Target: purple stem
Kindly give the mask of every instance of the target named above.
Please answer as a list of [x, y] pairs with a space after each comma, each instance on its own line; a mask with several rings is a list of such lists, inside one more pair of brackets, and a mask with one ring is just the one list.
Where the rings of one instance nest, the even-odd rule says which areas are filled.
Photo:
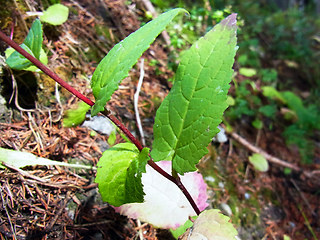
[[[23, 49], [16, 43], [8, 37], [0, 30], [0, 39], [5, 42], [14, 49], [25, 57], [42, 71], [58, 83], [72, 94], [92, 107], [95, 103], [89, 99], [76, 90], [57, 75], [53, 72], [46, 66], [37, 59], [31, 55]], [[181, 182], [179, 177], [174, 177], [167, 173], [161, 168], [151, 159], [147, 162], [153, 169], [166, 178], [178, 186], [188, 200], [197, 215], [199, 215], [200, 211], [190, 194]], [[106, 109], [102, 112], [102, 114], [109, 118], [118, 128], [122, 130], [125, 135], [132, 141], [140, 151], [144, 148], [141, 144], [122, 123]]]

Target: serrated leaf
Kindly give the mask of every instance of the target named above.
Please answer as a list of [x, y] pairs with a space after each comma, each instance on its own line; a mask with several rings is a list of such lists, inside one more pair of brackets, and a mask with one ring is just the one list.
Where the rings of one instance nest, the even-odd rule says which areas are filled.
[[207, 152], [206, 148], [215, 134], [219, 131], [217, 127], [221, 121], [222, 115], [227, 106], [226, 100], [229, 87], [229, 83], [233, 72], [232, 68], [236, 51], [236, 14], [232, 14], [227, 18], [217, 25], [204, 37], [198, 41], [183, 55], [175, 77], [175, 83], [172, 89], [159, 108], [156, 115], [154, 127], [154, 140], [151, 155], [155, 161], [168, 160], [172, 160], [173, 169], [182, 174], [187, 172], [196, 170], [195, 166], [198, 162]]
[[149, 149], [145, 148], [140, 152], [133, 143], [120, 143], [109, 149], [104, 152], [97, 165], [98, 168], [95, 182], [99, 184], [99, 191], [101, 194], [103, 200], [114, 206], [119, 206], [126, 203], [143, 202], [143, 197], [144, 195], [141, 180], [142, 173], [145, 172], [145, 167], [149, 159], [148, 155]]
[[44, 11], [42, 16], [40, 16], [40, 20], [44, 22], [46, 22], [52, 25], [60, 25], [67, 21], [69, 13], [69, 8], [61, 4], [54, 4], [46, 9], [46, 11]]
[[75, 168], [80, 168], [93, 169], [93, 167], [80, 164], [71, 164], [63, 162], [60, 162], [44, 158], [38, 157], [28, 152], [23, 152], [12, 150], [1, 148], [0, 147], [0, 168], [4, 168], [1, 164], [3, 162], [7, 164], [18, 168], [22, 168], [27, 166], [44, 165], [44, 166], [53, 165], [63, 166]]
[[192, 228], [187, 232], [179, 239], [184, 240], [235, 240], [237, 235], [237, 231], [234, 227], [229, 221], [230, 218], [222, 214], [216, 209], [209, 210], [203, 211], [195, 221]]
[[249, 157], [250, 164], [251, 163], [254, 167], [255, 169], [259, 171], [264, 172], [268, 171], [269, 167], [268, 161], [267, 161], [265, 157], [260, 154], [256, 153]]
[[83, 102], [79, 102], [79, 103], [76, 109], [70, 109], [66, 111], [66, 115], [65, 116], [63, 119], [63, 127], [75, 127], [81, 124], [85, 119], [86, 113], [90, 108], [91, 107], [87, 104]]
[[130, 35], [112, 48], [107, 55], [99, 64], [92, 77], [91, 87], [96, 100], [92, 110], [92, 116], [96, 115], [99, 111], [103, 110], [105, 105], [110, 99], [115, 90], [117, 90], [120, 83], [124, 78], [128, 76], [129, 71], [143, 53], [172, 20], [178, 13], [185, 12], [185, 9], [177, 8], [160, 15], [159, 17], [151, 21]]

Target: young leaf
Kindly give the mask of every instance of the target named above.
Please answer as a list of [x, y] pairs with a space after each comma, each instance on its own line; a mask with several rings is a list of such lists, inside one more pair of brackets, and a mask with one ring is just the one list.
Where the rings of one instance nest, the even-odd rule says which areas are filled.
[[81, 124], [85, 119], [86, 113], [90, 108], [91, 107], [87, 104], [83, 102], [79, 102], [79, 103], [76, 109], [70, 109], [66, 111], [66, 115], [63, 119], [63, 127], [75, 127]]
[[41, 23], [39, 19], [35, 19], [33, 23], [29, 32], [23, 43], [28, 46], [33, 53], [36, 58], [39, 59], [42, 46], [43, 39], [42, 32], [42, 27]]
[[210, 209], [212, 210], [207, 210], [201, 213], [195, 221], [193, 225], [192, 230], [190, 229], [180, 238], [181, 240], [194, 239], [219, 240], [235, 240], [237, 235], [237, 231], [232, 224], [228, 222], [230, 218], [222, 214], [216, 209]]
[[44, 11], [42, 16], [40, 16], [40, 20], [44, 22], [46, 22], [52, 25], [60, 25], [67, 21], [69, 13], [69, 8], [61, 4], [55, 4], [51, 6], [45, 11]]
[[[187, 231], [187, 229], [193, 226], [193, 223], [189, 218], [184, 224], [180, 226], [176, 229], [170, 229], [170, 231], [172, 235], [175, 239], [177, 239]], [[191, 218], [194, 220], [197, 219], [197, 216], [195, 216]]]
[[259, 171], [264, 172], [268, 171], [269, 167], [268, 161], [267, 161], [265, 157], [260, 154], [259, 154], [256, 153], [249, 157], [249, 162], [253, 165], [255, 169]]
[[240, 74], [247, 77], [252, 77], [256, 75], [257, 73], [256, 69], [250, 68], [240, 68], [239, 71]]
[[27, 166], [42, 165], [46, 166], [50, 165], [67, 166], [65, 167], [88, 169], [94, 169], [93, 167], [80, 164], [71, 164], [63, 162], [56, 161], [44, 158], [38, 157], [34, 155], [31, 153], [12, 150], [1, 148], [0, 149], [0, 168], [4, 168], [1, 165], [2, 162], [6, 163], [10, 165], [18, 168], [22, 168]]
[[95, 182], [99, 184], [99, 190], [103, 200], [114, 206], [119, 206], [126, 203], [143, 202], [143, 198], [144, 194], [141, 179], [142, 173], [145, 172], [145, 167], [149, 159], [148, 154], [150, 149], [144, 148], [141, 152], [131, 143], [120, 143], [109, 149], [104, 152], [97, 165], [98, 166]]
[[[42, 49], [42, 43], [43, 39], [42, 34], [42, 27], [41, 23], [39, 19], [36, 19], [33, 23], [27, 36], [23, 43], [20, 46], [30, 54], [36, 58], [42, 61], [42, 62], [47, 61], [47, 58], [45, 53]], [[5, 53], [6, 55], [7, 60], [6, 61], [10, 68], [18, 70], [36, 70], [37, 68], [27, 59], [19, 53], [13, 49], [12, 48], [8, 48]], [[29, 67], [34, 67], [32, 68]]]
[[186, 11], [180, 8], [177, 8], [160, 15], [159, 17], [151, 21], [113, 47], [107, 55], [99, 64], [92, 77], [91, 87], [96, 100], [96, 102], [92, 110], [92, 116], [96, 115], [99, 111], [103, 110], [106, 103], [110, 98], [114, 91], [117, 90], [118, 86], [123, 79], [128, 76], [128, 72], [137, 61], [142, 54], [173, 19], [178, 14]]
[[[23, 70], [33, 65], [31, 62], [22, 55], [16, 51], [15, 52], [12, 48], [8, 48], [6, 51], [6, 54], [7, 58], [6, 62], [10, 68], [17, 70]], [[31, 50], [28, 46], [23, 43], [20, 46], [31, 55], [34, 56], [33, 52]]]
[[156, 115], [154, 127], [154, 140], [151, 155], [155, 161], [168, 160], [173, 160], [173, 169], [182, 174], [187, 172], [196, 170], [195, 166], [198, 162], [207, 152], [206, 148], [215, 134], [219, 131], [217, 127], [221, 121], [222, 115], [227, 106], [226, 100], [229, 87], [229, 83], [233, 72], [232, 68], [236, 51], [236, 14], [232, 14], [216, 26], [204, 37], [198, 41], [183, 55], [175, 77], [175, 83], [172, 89], [159, 108]]

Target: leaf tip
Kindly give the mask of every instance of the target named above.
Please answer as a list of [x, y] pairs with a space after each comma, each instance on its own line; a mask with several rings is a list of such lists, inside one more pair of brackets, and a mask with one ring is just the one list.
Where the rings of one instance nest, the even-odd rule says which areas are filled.
[[231, 27], [235, 27], [237, 22], [237, 13], [232, 13], [232, 14], [228, 16], [228, 17], [221, 21], [221, 24], [224, 25]]

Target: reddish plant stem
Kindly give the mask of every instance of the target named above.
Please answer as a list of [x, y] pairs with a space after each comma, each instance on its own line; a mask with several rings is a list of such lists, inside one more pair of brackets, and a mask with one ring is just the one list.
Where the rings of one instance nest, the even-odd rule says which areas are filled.
[[[10, 46], [25, 57], [42, 71], [58, 83], [72, 94], [92, 107], [95, 103], [83, 95], [63, 80], [46, 66], [37, 59], [31, 55], [23, 49], [16, 43], [8, 37], [0, 30], [0, 39], [7, 43]], [[174, 177], [167, 173], [160, 167], [151, 159], [147, 162], [153, 169], [166, 178], [175, 184], [183, 193], [188, 200], [197, 215], [199, 215], [200, 211], [190, 194], [181, 182], [179, 177]], [[144, 148], [141, 144], [122, 123], [106, 109], [101, 113], [110, 119], [132, 142], [140, 151]]]
[[1, 31], [0, 32], [0, 38], [10, 46], [25, 57], [42, 71], [58, 83], [72, 94], [74, 95], [89, 105], [92, 106], [94, 105], [94, 102], [87, 98], [68, 84], [37, 59], [35, 58], [27, 52], [16, 43], [8, 37]]

